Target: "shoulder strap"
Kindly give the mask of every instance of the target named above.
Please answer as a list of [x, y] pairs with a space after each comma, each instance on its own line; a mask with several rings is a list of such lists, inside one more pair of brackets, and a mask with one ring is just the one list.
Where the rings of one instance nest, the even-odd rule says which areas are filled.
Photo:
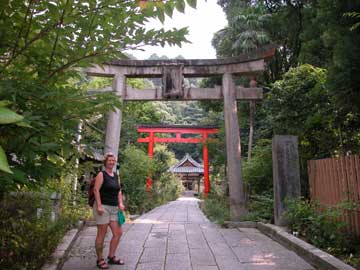
[[114, 173], [117, 178], [119, 185], [121, 184], [119, 175], [115, 172], [116, 173]]
[[116, 178], [117, 176], [119, 186], [121, 191], [122, 191], [121, 183], [119, 175], [116, 173], [115, 172]]

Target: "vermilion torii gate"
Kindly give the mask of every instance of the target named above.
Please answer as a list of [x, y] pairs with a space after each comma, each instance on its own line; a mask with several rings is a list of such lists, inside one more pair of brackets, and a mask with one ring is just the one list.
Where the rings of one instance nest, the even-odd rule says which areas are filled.
[[[262, 98], [263, 88], [257, 87], [256, 76], [265, 69], [265, 61], [273, 56], [275, 52], [275, 47], [270, 46], [229, 59], [186, 60], [117, 60], [87, 69], [87, 74], [93, 76], [114, 77], [112, 89], [103, 89], [107, 91], [114, 91], [122, 101], [136, 101], [175, 100], [179, 101], [186, 100], [224, 100], [224, 112], [226, 139], [227, 165], [227, 176], [229, 184], [230, 212], [232, 220], [240, 220], [246, 212], [246, 197], [244, 192], [241, 165], [241, 156], [240, 135], [237, 112], [237, 100], [255, 101]], [[113, 111], [109, 112], [106, 131], [105, 146], [105, 151], [111, 151], [117, 156], [120, 139], [122, 114], [118, 108]], [[210, 76], [222, 76], [222, 85], [211, 88], [185, 88], [183, 82], [185, 77], [208, 77]], [[162, 78], [162, 87], [154, 89], [134, 89], [126, 85], [126, 78], [155, 78]], [[249, 88], [235, 86], [233, 75], [247, 77], [250, 81]]]
[[[218, 133], [218, 128], [214, 126], [205, 126], [199, 127], [172, 125], [173, 126], [146, 125], [142, 125], [137, 128], [138, 133], [148, 133], [148, 137], [144, 138], [140, 138], [136, 141], [143, 143], [148, 143], [148, 154], [151, 159], [154, 154], [154, 143], [203, 143], [203, 152], [204, 174], [204, 192], [206, 197], [210, 190], [209, 169], [208, 148], [206, 143], [209, 138], [208, 134], [214, 134]], [[156, 133], [168, 133], [176, 134], [176, 138], [170, 138], [156, 137]], [[202, 138], [185, 138], [181, 136], [187, 134], [200, 134]], [[152, 186], [152, 180], [150, 177], [147, 181], [147, 186], [150, 190]]]

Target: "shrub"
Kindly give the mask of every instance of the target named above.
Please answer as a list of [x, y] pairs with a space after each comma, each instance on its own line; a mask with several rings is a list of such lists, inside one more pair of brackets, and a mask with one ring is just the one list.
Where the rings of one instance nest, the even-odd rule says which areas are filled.
[[[165, 146], [159, 145], [156, 149], [154, 159], [150, 159], [144, 151], [132, 145], [129, 145], [122, 154], [123, 154], [120, 171], [121, 180], [124, 186], [124, 192], [126, 200], [127, 209], [132, 213], [141, 214], [159, 205], [171, 200], [175, 200], [183, 189], [180, 179], [171, 173], [166, 172], [170, 165], [168, 164], [169, 160], [174, 163], [174, 157], [172, 153], [168, 151]], [[153, 181], [153, 191], [151, 195], [146, 190], [146, 180], [150, 175], [152, 175]]]
[[253, 158], [249, 161], [245, 161], [243, 164], [243, 175], [244, 181], [247, 185], [248, 189], [248, 193], [253, 194], [261, 194], [264, 192], [272, 190], [272, 158], [271, 141], [263, 139], [258, 141], [255, 146], [253, 150]]
[[298, 232], [299, 236], [303, 238], [308, 242], [328, 251], [337, 253], [346, 248], [346, 243], [344, 235], [345, 223], [340, 221], [341, 212], [340, 208], [321, 207], [316, 203], [312, 203], [308, 201], [299, 199], [287, 201], [287, 209], [284, 216], [288, 223], [289, 228], [293, 231]]
[[213, 185], [211, 190], [207, 198], [203, 201], [202, 208], [203, 211], [206, 216], [212, 221], [217, 223], [221, 225], [223, 225], [225, 221], [230, 220], [229, 199], [220, 188], [214, 185]]
[[258, 222], [265, 222], [269, 223], [272, 222], [273, 218], [273, 211], [274, 203], [273, 194], [270, 190], [259, 195], [250, 195], [250, 199], [248, 204], [248, 208], [249, 212], [246, 217], [245, 220], [253, 221]]
[[138, 213], [140, 214], [146, 211], [152, 207], [152, 203], [149, 199], [149, 195], [146, 190], [146, 180], [152, 170], [153, 166], [152, 160], [148, 157], [146, 153], [140, 149], [130, 144], [124, 151], [120, 169], [120, 175], [122, 183], [124, 187], [124, 192], [126, 200], [126, 205], [128, 209], [131, 213]]
[[158, 144], [155, 146], [154, 157], [154, 174], [153, 172], [154, 179], [160, 179], [163, 173], [166, 173], [169, 168], [173, 165], [177, 163], [177, 161], [174, 153], [168, 150], [167, 145], [163, 144]]
[[154, 188], [154, 199], [156, 200], [156, 204], [162, 204], [169, 201], [176, 200], [182, 191], [184, 191], [184, 188], [179, 177], [171, 173], [166, 172], [161, 175], [159, 179], [155, 181]]
[[[35, 269], [39, 269], [44, 262], [51, 254], [64, 234], [77, 220], [74, 216], [69, 215], [65, 212], [54, 222], [50, 222], [50, 205], [49, 196], [44, 196], [44, 193], [34, 193], [30, 196], [20, 194], [15, 197], [7, 195], [3, 198], [0, 210], [0, 269], [6, 269], [21, 270], [25, 269], [30, 270]], [[41, 216], [37, 217], [37, 211], [38, 207], [43, 209]]]
[[289, 228], [293, 231], [298, 232], [299, 236], [308, 242], [338, 257], [347, 263], [348, 263], [356, 267], [355, 268], [360, 269], [360, 237], [358, 236], [352, 235], [345, 230], [346, 224], [339, 219], [344, 210], [350, 209], [354, 206], [349, 207], [350, 203], [341, 203], [334, 207], [325, 207], [315, 203], [298, 199], [299, 200], [292, 200], [287, 202], [287, 210], [285, 213], [285, 217], [289, 224]]

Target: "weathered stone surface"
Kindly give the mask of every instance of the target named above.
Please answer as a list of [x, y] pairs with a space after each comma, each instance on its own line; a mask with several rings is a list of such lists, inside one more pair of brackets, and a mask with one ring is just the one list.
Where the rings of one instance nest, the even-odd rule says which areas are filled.
[[246, 246], [242, 247], [243, 246], [237, 246], [232, 248], [237, 257], [240, 262], [244, 263], [248, 263], [253, 262], [251, 263], [259, 262], [259, 263], [264, 261], [265, 259], [265, 255], [259, 247], [260, 246], [254, 245], [250, 246]]
[[130, 240], [141, 242], [145, 242], [148, 236], [148, 233], [144, 232], [139, 232], [132, 230], [130, 231], [121, 238], [125, 241], [132, 239]]
[[193, 265], [193, 270], [218, 270], [220, 269], [216, 266], [207, 266], [199, 265], [195, 265], [194, 267]]
[[96, 258], [76, 257], [70, 257], [65, 263], [62, 268], [62, 270], [70, 270], [79, 269], [79, 266], [81, 266], [80, 270], [81, 269], [95, 269], [96, 265]]
[[162, 248], [166, 247], [167, 240], [168, 236], [168, 233], [166, 232], [151, 232], [148, 236], [148, 237], [145, 243], [145, 247], [153, 247]]
[[183, 231], [181, 232], [185, 231], [185, 225], [183, 224], [172, 223], [174, 224], [169, 224], [169, 230], [170, 232], [177, 231]]
[[268, 235], [272, 238], [275, 239], [281, 243], [286, 247], [294, 251], [298, 254], [301, 254], [303, 258], [305, 258], [320, 269], [339, 270], [356, 270], [354, 268], [331, 255], [315, 247], [288, 233], [281, 227], [269, 224], [258, 223], [258, 227], [263, 233]]
[[204, 235], [206, 240], [209, 244], [212, 243], [225, 243], [225, 239], [223, 238], [218, 229], [219, 228], [203, 228], [203, 235]]
[[[112, 266], [111, 269], [128, 270], [252, 270], [271, 270], [275, 269], [304, 270], [313, 269], [308, 264], [293, 252], [286, 249], [257, 230], [244, 228], [236, 229], [222, 229], [206, 220], [198, 207], [197, 199], [193, 198], [180, 199], [157, 208], [137, 219], [135, 223], [124, 225], [124, 233], [115, 256], [125, 260], [125, 266]], [[96, 255], [94, 245], [96, 233], [96, 227], [85, 227], [78, 237], [71, 250], [62, 270], [81, 270], [96, 269]], [[104, 256], [107, 256], [111, 233], [109, 229], [105, 241]], [[175, 212], [186, 213], [186, 222], [178, 223]], [[197, 222], [189, 222], [190, 218]], [[160, 221], [165, 219], [170, 221]]]
[[209, 249], [201, 248], [197, 249], [190, 249], [190, 256], [192, 265], [207, 265], [205, 266], [212, 265], [216, 265], [214, 257]]
[[285, 199], [300, 198], [300, 169], [299, 164], [298, 141], [297, 136], [287, 136], [275, 135], [272, 141], [273, 176], [274, 192], [274, 220], [276, 225], [285, 225], [285, 220], [281, 217], [286, 208], [285, 203]]
[[[120, 140], [121, 127], [122, 117], [122, 111], [115, 107], [115, 110], [111, 110], [108, 114], [107, 124], [106, 128], [105, 145], [104, 153], [112, 152], [117, 159]], [[121, 94], [125, 90], [126, 84], [126, 79], [123, 74], [119, 74], [114, 77], [113, 86], [113, 90], [117, 93]]]
[[164, 264], [160, 262], [152, 262], [148, 263], [144, 263], [138, 264], [136, 270], [160, 270], [164, 269]]
[[165, 249], [157, 248], [144, 248], [144, 250], [141, 256], [140, 261], [141, 263], [148, 262], [164, 262], [165, 260]]
[[242, 245], [240, 246], [248, 245], [252, 245], [254, 242], [245, 235], [246, 234], [241, 233], [236, 229], [221, 229], [219, 230], [230, 247], [231, 246], [237, 246]]
[[272, 260], [265, 260], [261, 262], [251, 263], [244, 264], [245, 268], [243, 269], [248, 270], [299, 270], [297, 269], [306, 270], [314, 270], [314, 268], [302, 260], [300, 261], [296, 259], [292, 258], [288, 258], [290, 259], [284, 259], [278, 260], [280, 259]]
[[236, 257], [232, 249], [225, 243], [209, 243], [210, 248], [216, 259], [217, 260], [221, 258], [222, 259], [229, 259], [236, 260]]
[[128, 240], [126, 241], [121, 241], [118, 247], [118, 250], [120, 254], [123, 253], [141, 253], [143, 249], [143, 242], [141, 241], [134, 241]]
[[221, 258], [222, 259], [217, 259], [217, 263], [220, 270], [246, 270], [246, 266], [238, 261], [238, 260], [229, 259]]
[[237, 103], [235, 95], [235, 86], [232, 74], [227, 73], [223, 75], [222, 83], [224, 99], [224, 110], [226, 141], [227, 167], [227, 173], [229, 184], [230, 216], [232, 220], [240, 220], [246, 212], [245, 204], [246, 200], [244, 191], [241, 167], [241, 152], [240, 135], [237, 111]]
[[168, 254], [166, 258], [166, 260], [165, 269], [174, 270], [187, 270], [187, 269], [191, 270], [191, 265], [190, 258], [189, 254]]
[[189, 252], [189, 248], [187, 243], [177, 242], [169, 242], [167, 248], [167, 253], [170, 254], [179, 254], [177, 253], [188, 254]]

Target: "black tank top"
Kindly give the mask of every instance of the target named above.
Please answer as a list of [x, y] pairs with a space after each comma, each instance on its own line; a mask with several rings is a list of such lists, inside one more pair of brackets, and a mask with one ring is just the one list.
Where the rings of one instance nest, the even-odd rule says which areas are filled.
[[110, 176], [106, 171], [102, 171], [103, 175], [103, 183], [100, 189], [100, 193], [101, 203], [105, 205], [117, 206], [118, 204], [118, 194], [120, 190], [120, 188], [118, 178], [116, 173], [114, 173], [114, 176]]

